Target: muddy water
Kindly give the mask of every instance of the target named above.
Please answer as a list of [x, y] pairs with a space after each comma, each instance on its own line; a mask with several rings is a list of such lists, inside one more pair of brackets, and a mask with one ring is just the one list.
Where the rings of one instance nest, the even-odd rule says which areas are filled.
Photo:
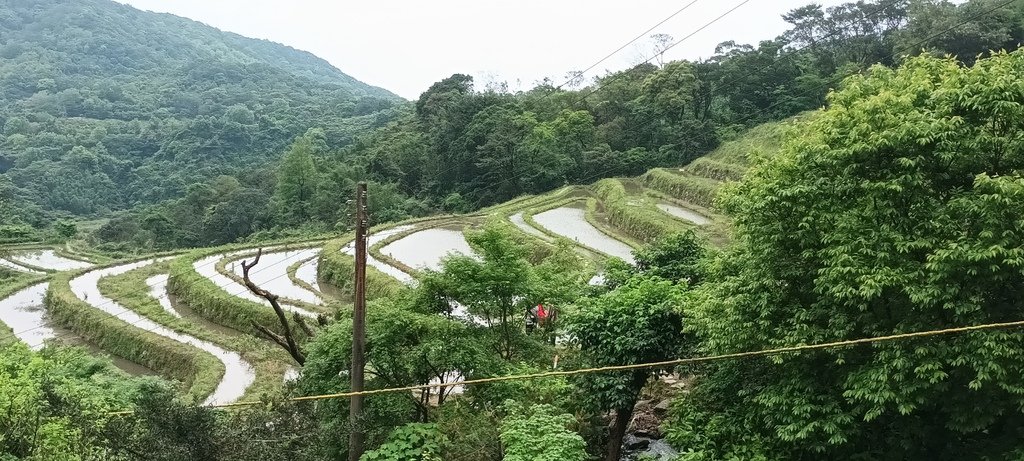
[[149, 295], [158, 301], [163, 309], [175, 317], [181, 318], [182, 316], [172, 305], [167, 293], [167, 287], [169, 276], [168, 274], [160, 274], [148, 278], [145, 282], [149, 288]]
[[[288, 267], [300, 261], [316, 257], [320, 253], [320, 248], [307, 248], [306, 249], [279, 251], [264, 251], [257, 266], [250, 271], [250, 279], [258, 286], [282, 297], [317, 305], [322, 305], [323, 301], [318, 294], [314, 293], [303, 287], [293, 283], [287, 272]], [[241, 261], [233, 261], [228, 263], [228, 268], [239, 277], [243, 277], [243, 269]], [[244, 259], [252, 260], [252, 257]]]
[[509, 220], [517, 227], [527, 233], [545, 240], [550, 240], [549, 236], [538, 230], [527, 223], [524, 218], [522, 212], [518, 212], [509, 216]]
[[64, 271], [88, 268], [94, 265], [87, 262], [67, 258], [57, 255], [54, 250], [46, 250], [28, 250], [13, 252], [9, 255], [10, 259], [17, 263], [27, 264], [32, 266], [55, 271]]
[[452, 228], [438, 227], [423, 230], [409, 235], [387, 245], [380, 249], [381, 253], [389, 256], [411, 267], [419, 269], [425, 268], [435, 270], [441, 270], [441, 260], [450, 254], [457, 253], [465, 255], [474, 255], [460, 228]]
[[[367, 256], [369, 265], [386, 274], [391, 276], [408, 285], [415, 285], [415, 279], [410, 275], [401, 270], [379, 260], [368, 254]], [[411, 225], [399, 226], [372, 234], [367, 237], [367, 248], [371, 247], [390, 237], [400, 233], [408, 231], [415, 227]], [[355, 252], [354, 245], [352, 241], [341, 250], [346, 254], [354, 256]]]
[[54, 330], [45, 319], [45, 311], [43, 300], [48, 287], [48, 283], [41, 283], [16, 292], [0, 302], [0, 320], [12, 329], [19, 340], [28, 344], [35, 350], [41, 349], [44, 342], [57, 336]]
[[295, 276], [298, 279], [308, 284], [317, 290], [322, 293], [323, 291], [318, 279], [318, 257], [314, 257], [303, 263], [296, 269]]
[[132, 375], [155, 375], [153, 371], [134, 363], [115, 356], [110, 356], [71, 332], [51, 323], [46, 314], [44, 300], [49, 283], [45, 282], [24, 289], [15, 293], [9, 297], [0, 301], [0, 320], [12, 329], [19, 340], [29, 345], [32, 350], [40, 350], [46, 343], [57, 342], [61, 344], [83, 347], [94, 355], [100, 355], [110, 357], [115, 366]]
[[[217, 254], [200, 259], [192, 264], [197, 273], [206, 278], [231, 295], [252, 301], [270, 307], [269, 302], [262, 298], [250, 292], [245, 286], [231, 278], [217, 271], [216, 264], [221, 259], [234, 257], [252, 252], [250, 250], [243, 250], [225, 254]], [[283, 309], [311, 317], [316, 317], [315, 313], [297, 306], [282, 304]], [[276, 267], [261, 260], [260, 265], [253, 269], [250, 276], [254, 277], [262, 271], [273, 271]], [[241, 267], [241, 262], [234, 262], [236, 266]], [[280, 269], [286, 272], [287, 265]], [[227, 269], [232, 269], [230, 262]], [[287, 278], [287, 273], [283, 276]]]
[[608, 255], [621, 258], [631, 263], [635, 263], [631, 247], [617, 240], [606, 235], [585, 220], [585, 210], [581, 206], [556, 208], [533, 216], [534, 221], [549, 230], [570, 240], [587, 246]]
[[225, 365], [225, 374], [216, 389], [206, 400], [205, 404], [217, 404], [228, 403], [238, 400], [255, 380], [255, 374], [250, 364], [243, 360], [238, 353], [225, 350], [214, 344], [167, 328], [120, 305], [113, 300], [102, 295], [97, 286], [100, 279], [104, 277], [118, 275], [155, 263], [158, 260], [146, 260], [134, 263], [91, 271], [71, 280], [70, 285], [76, 296], [97, 308], [131, 325], [211, 353]]
[[665, 202], [660, 202], [656, 206], [663, 211], [673, 216], [693, 223], [699, 225], [709, 224], [712, 221], [708, 217], [689, 209]]
[[172, 314], [180, 318], [185, 318], [204, 329], [212, 331], [232, 337], [238, 337], [244, 334], [239, 331], [210, 321], [195, 312], [186, 305], [177, 301], [176, 298], [167, 291], [168, 276], [166, 273], [149, 278], [146, 282], [150, 289], [149, 293], [151, 297], [157, 299], [163, 308]]
[[16, 271], [38, 275], [46, 274], [44, 272], [22, 266], [11, 261], [4, 259], [0, 259], [0, 267], [2, 267]]

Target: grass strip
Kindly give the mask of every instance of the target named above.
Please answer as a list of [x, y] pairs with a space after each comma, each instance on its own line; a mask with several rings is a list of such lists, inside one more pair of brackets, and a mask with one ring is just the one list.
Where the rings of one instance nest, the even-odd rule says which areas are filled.
[[183, 396], [194, 402], [201, 402], [214, 391], [221, 380], [224, 372], [223, 364], [212, 355], [188, 345], [145, 331], [96, 308], [76, 296], [69, 285], [71, 279], [96, 268], [60, 273], [53, 277], [46, 295], [45, 304], [54, 322], [75, 333], [103, 350], [149, 368], [169, 379], [180, 382]]
[[141, 268], [119, 275], [102, 278], [98, 283], [101, 293], [137, 313], [174, 331], [192, 336], [238, 353], [253, 366], [256, 377], [254, 384], [247, 390], [243, 400], [257, 399], [262, 396], [280, 390], [283, 384], [283, 375], [292, 361], [283, 350], [262, 339], [246, 334], [230, 335], [203, 327], [188, 317], [176, 317], [165, 310], [156, 299], [149, 294], [146, 280], [151, 276], [167, 273], [170, 264], [165, 262]]

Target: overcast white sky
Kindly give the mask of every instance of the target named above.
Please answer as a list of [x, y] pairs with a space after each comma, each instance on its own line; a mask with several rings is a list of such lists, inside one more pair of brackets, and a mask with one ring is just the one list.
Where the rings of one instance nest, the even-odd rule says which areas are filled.
[[[434, 82], [458, 72], [473, 75], [479, 86], [489, 80], [508, 82], [510, 89], [527, 89], [546, 76], [560, 84], [569, 70], [583, 70], [693, 0], [526, 0], [498, 2], [491, 0], [365, 0], [360, 2], [321, 0], [117, 0], [145, 10], [171, 13], [246, 36], [267, 39], [314, 53], [361, 81], [387, 89], [409, 99], [415, 99]], [[787, 28], [780, 15], [813, 0], [750, 0], [747, 4], [673, 48], [665, 57], [694, 59], [711, 55], [717, 43], [728, 40], [751, 44], [776, 36]], [[738, 4], [743, 0], [697, 0], [690, 8], [654, 30], [681, 39]], [[645, 39], [615, 55], [588, 73], [587, 78], [612, 70], [619, 70], [644, 59], [651, 48]], [[836, 5], [845, 0], [819, 0], [813, 3]]]

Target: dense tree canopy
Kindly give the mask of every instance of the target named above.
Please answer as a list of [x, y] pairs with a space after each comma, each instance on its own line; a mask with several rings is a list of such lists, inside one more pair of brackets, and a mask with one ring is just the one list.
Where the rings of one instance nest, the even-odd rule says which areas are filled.
[[[1024, 314], [1023, 180], [1024, 90], [1024, 53], [1019, 51], [978, 61], [973, 67], [962, 67], [953, 59], [915, 58], [896, 70], [878, 66], [864, 76], [848, 79], [843, 90], [830, 97], [831, 107], [797, 126], [779, 157], [765, 162], [741, 183], [727, 203], [734, 216], [741, 246], [724, 258], [704, 290], [704, 307], [693, 313], [704, 351], [710, 354], [1017, 320]], [[1017, 459], [1019, 455], [1024, 362], [1019, 353], [1024, 344], [1020, 331], [967, 334], [935, 341], [902, 342], [726, 363], [706, 369], [695, 394], [682, 408], [676, 440], [704, 455], [692, 459], [726, 459], [732, 456], [765, 459], [912, 459], [940, 453], [982, 459]]]
[[[247, 39], [176, 18], [143, 13], [121, 5], [92, 0], [88, 4], [15, 2], [0, 23], [5, 38], [0, 91], [0, 197], [18, 205], [14, 225], [48, 226], [56, 213], [114, 218], [96, 238], [114, 248], [193, 246], [233, 241], [261, 231], [277, 234], [298, 227], [314, 231], [333, 230], [350, 222], [346, 201], [358, 180], [371, 180], [372, 219], [376, 223], [440, 211], [467, 211], [529, 193], [544, 192], [567, 183], [589, 183], [603, 177], [640, 174], [650, 167], [685, 164], [747, 127], [821, 107], [827, 94], [843, 77], [876, 63], [896, 66], [907, 53], [952, 53], [967, 64], [991, 49], [1015, 47], [1024, 37], [1024, 4], [1001, 5], [992, 0], [973, 0], [960, 4], [944, 1], [877, 0], [824, 8], [813, 4], [784, 15], [792, 28], [776, 38], [753, 45], [724, 42], [708, 60], [665, 62], [660, 52], [672, 37], [657, 36], [649, 62], [565, 87], [545, 79], [528, 91], [509, 92], [506, 85], [477, 86], [469, 75], [455, 74], [434, 84], [413, 103], [402, 104], [385, 91], [362, 84], [311, 55], [271, 43]], [[206, 189], [221, 176], [233, 176], [241, 187], [224, 194], [193, 195], [196, 187]], [[181, 232], [153, 232], [158, 224]], [[183, 209], [200, 219], [183, 219]]]
[[270, 42], [245, 38], [178, 17], [145, 12], [107, 0], [69, 1], [3, 0], [0, 4], [0, 173], [11, 182], [19, 202], [54, 211], [90, 216], [180, 197], [190, 184], [220, 175], [270, 167], [294, 138], [314, 126], [323, 127], [326, 139], [335, 147], [349, 143], [354, 135], [390, 118], [388, 109], [401, 99], [388, 92], [357, 81], [313, 55]]
[[[627, 430], [663, 431], [684, 460], [1020, 460], [1024, 454], [1024, 331], [1006, 329], [704, 363], [674, 370], [651, 368], [565, 374], [546, 371], [654, 362], [1023, 319], [1024, 309], [1024, 51], [989, 51], [1024, 40], [1024, 2], [883, 0], [800, 8], [785, 15], [791, 30], [755, 46], [725, 42], [709, 60], [664, 62], [662, 51], [672, 39], [660, 35], [651, 61], [564, 90], [547, 81], [519, 93], [498, 84], [479, 89], [468, 75], [448, 76], [408, 104], [352, 80], [308, 54], [95, 0], [71, 3], [0, 0], [0, 242], [75, 238], [81, 231], [109, 255], [347, 229], [355, 183], [369, 181], [372, 224], [436, 212], [464, 212], [526, 193], [690, 161], [752, 124], [804, 114], [770, 128], [783, 147], [739, 145], [726, 154], [753, 160], [750, 170], [724, 171], [731, 179], [717, 202], [734, 237], [713, 250], [695, 231], [661, 236], [634, 253], [636, 263], [583, 256], [571, 242], [530, 236], [504, 220], [456, 216], [474, 254], [449, 256], [438, 271], [418, 271], [416, 287], [389, 286], [367, 308], [367, 389], [401, 388], [451, 380], [530, 375], [462, 386], [370, 394], [358, 425], [367, 434], [366, 460], [619, 460]], [[326, 303], [332, 314], [305, 329], [300, 377], [257, 397], [265, 404], [219, 412], [180, 401], [170, 383], [126, 376], [81, 351], [50, 346], [37, 353], [18, 343], [0, 350], [0, 459], [335, 460], [347, 455], [348, 399], [289, 402], [289, 396], [347, 392], [352, 338], [350, 306]], [[526, 320], [537, 303], [555, 312], [536, 329]], [[0, 288], [10, 292], [29, 278], [0, 270]], [[652, 399], [676, 400], [665, 422]], [[71, 220], [71, 216], [103, 217], [100, 225]], [[586, 284], [599, 271], [604, 283]]]

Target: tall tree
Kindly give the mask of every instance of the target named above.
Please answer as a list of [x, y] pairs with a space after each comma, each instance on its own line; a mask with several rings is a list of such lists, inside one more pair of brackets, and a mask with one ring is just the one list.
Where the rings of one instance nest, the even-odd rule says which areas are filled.
[[[585, 300], [576, 313], [569, 319], [569, 334], [577, 341], [587, 366], [624, 365], [660, 361], [676, 358], [682, 343], [682, 317], [679, 309], [684, 288], [660, 277], [637, 276], [630, 279], [626, 284], [596, 298]], [[614, 415], [607, 443], [605, 461], [619, 461], [623, 439], [641, 390], [656, 370], [639, 369], [631, 371], [593, 374], [576, 381], [592, 410], [600, 412], [613, 411]]]
[[[831, 99], [831, 107], [797, 126], [781, 154], [753, 171], [726, 202], [734, 215], [740, 248], [723, 259], [702, 291], [704, 302], [694, 315], [705, 353], [713, 354], [1017, 320], [1024, 316], [1024, 176], [1024, 81], [1024, 51], [978, 61], [973, 67], [961, 67], [955, 59], [913, 58], [897, 71], [877, 66], [867, 76], [851, 78]], [[727, 362], [705, 369], [693, 394], [679, 405], [676, 440], [711, 458], [822, 459], [1017, 459], [1022, 452], [1024, 390], [1024, 332], [998, 331], [952, 336], [932, 341], [905, 341], [763, 359]]]
[[312, 200], [317, 189], [319, 178], [314, 161], [314, 155], [323, 152], [325, 145], [322, 130], [311, 129], [293, 143], [281, 161], [275, 195], [282, 219], [286, 224], [297, 225], [307, 222], [312, 216]]

